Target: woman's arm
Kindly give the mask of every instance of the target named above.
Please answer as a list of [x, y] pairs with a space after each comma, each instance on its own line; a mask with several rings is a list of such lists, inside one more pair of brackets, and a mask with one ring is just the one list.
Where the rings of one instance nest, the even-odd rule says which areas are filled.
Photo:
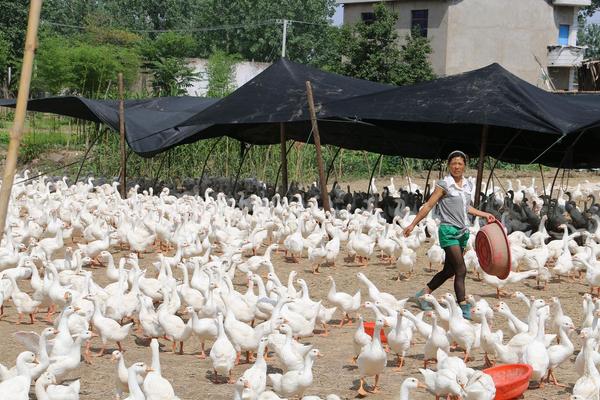
[[495, 217], [491, 214], [477, 209], [471, 206], [469, 206], [468, 211], [469, 214], [479, 217], [486, 218], [487, 222], [491, 223], [495, 221]]
[[436, 187], [434, 191], [427, 202], [421, 207], [414, 219], [412, 223], [405, 229], [403, 233], [405, 237], [409, 236], [414, 228], [421, 220], [425, 218], [438, 201], [443, 197], [445, 193], [440, 187]]

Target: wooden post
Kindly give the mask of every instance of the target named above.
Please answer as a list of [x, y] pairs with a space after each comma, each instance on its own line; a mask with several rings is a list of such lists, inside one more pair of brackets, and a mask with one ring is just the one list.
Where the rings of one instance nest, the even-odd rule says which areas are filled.
[[482, 129], [481, 136], [480, 151], [479, 158], [477, 175], [475, 192], [474, 203], [474, 207], [479, 208], [481, 196], [480, 195], [483, 176], [484, 163], [485, 159], [487, 142], [488, 132], [489, 128], [488, 125], [484, 125]]
[[10, 198], [17, 162], [19, 148], [23, 133], [30, 87], [33, 64], [37, 42], [37, 35], [42, 4], [42, 0], [31, 0], [30, 4], [25, 46], [18, 93], [15, 113], [13, 125], [10, 131], [10, 138], [6, 158], [3, 178], [0, 190], [0, 237], [4, 231]]
[[310, 81], [306, 81], [306, 89], [313, 133], [314, 142], [316, 151], [319, 179], [322, 202], [324, 210], [328, 211], [330, 210], [329, 199], [325, 177], [322, 155], [320, 136], [317, 121], [312, 88]]
[[284, 123], [280, 123], [280, 140], [281, 162], [281, 166], [282, 182], [280, 192], [281, 196], [285, 196], [288, 190], [288, 174], [287, 157], [286, 138], [285, 127]]
[[120, 161], [121, 165], [120, 172], [120, 194], [122, 199], [125, 199], [127, 191], [126, 188], [126, 151], [125, 128], [124, 100], [124, 87], [123, 74], [119, 72], [118, 76], [119, 92], [119, 120], [120, 142]]

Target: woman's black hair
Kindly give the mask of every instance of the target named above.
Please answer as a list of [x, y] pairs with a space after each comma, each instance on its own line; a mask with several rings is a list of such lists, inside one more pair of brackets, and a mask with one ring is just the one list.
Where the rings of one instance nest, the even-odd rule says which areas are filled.
[[450, 163], [452, 159], [458, 157], [462, 158], [465, 164], [465, 166], [468, 162], [468, 156], [463, 152], [459, 150], [454, 150], [456, 151], [453, 151], [448, 155], [447, 162]]

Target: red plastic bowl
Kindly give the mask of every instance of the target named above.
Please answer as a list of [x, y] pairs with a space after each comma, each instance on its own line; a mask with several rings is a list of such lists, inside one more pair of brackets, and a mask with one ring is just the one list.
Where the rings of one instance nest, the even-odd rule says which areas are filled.
[[511, 257], [509, 243], [506, 233], [503, 226], [498, 220], [482, 227], [477, 234], [475, 242], [475, 250], [481, 267], [487, 274], [495, 276], [502, 280], [507, 278], [510, 272], [511, 264]]
[[[375, 323], [373, 322], [365, 322], [367, 321], [363, 322], [364, 330], [369, 336], [373, 337], [375, 327]], [[380, 339], [382, 343], [387, 343], [387, 338], [382, 328], [380, 336]]]
[[532, 369], [530, 365], [526, 364], [507, 364], [486, 369], [482, 371], [491, 376], [494, 382], [496, 389], [496, 393], [495, 400], [508, 400], [520, 397], [527, 389], [529, 385], [529, 381], [532, 374]]

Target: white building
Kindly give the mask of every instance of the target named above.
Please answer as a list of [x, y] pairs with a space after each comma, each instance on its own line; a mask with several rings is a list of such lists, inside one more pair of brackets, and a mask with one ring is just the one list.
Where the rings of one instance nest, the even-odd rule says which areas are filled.
[[[233, 78], [234, 87], [236, 89], [243, 85], [270, 66], [270, 63], [253, 62], [247, 61], [243, 61], [235, 64]], [[205, 97], [207, 93], [208, 89], [207, 69], [208, 61], [207, 59], [189, 59], [187, 64], [195, 69], [193, 71], [199, 75], [199, 80], [195, 81], [192, 86], [187, 89], [187, 95], [194, 96]]]

